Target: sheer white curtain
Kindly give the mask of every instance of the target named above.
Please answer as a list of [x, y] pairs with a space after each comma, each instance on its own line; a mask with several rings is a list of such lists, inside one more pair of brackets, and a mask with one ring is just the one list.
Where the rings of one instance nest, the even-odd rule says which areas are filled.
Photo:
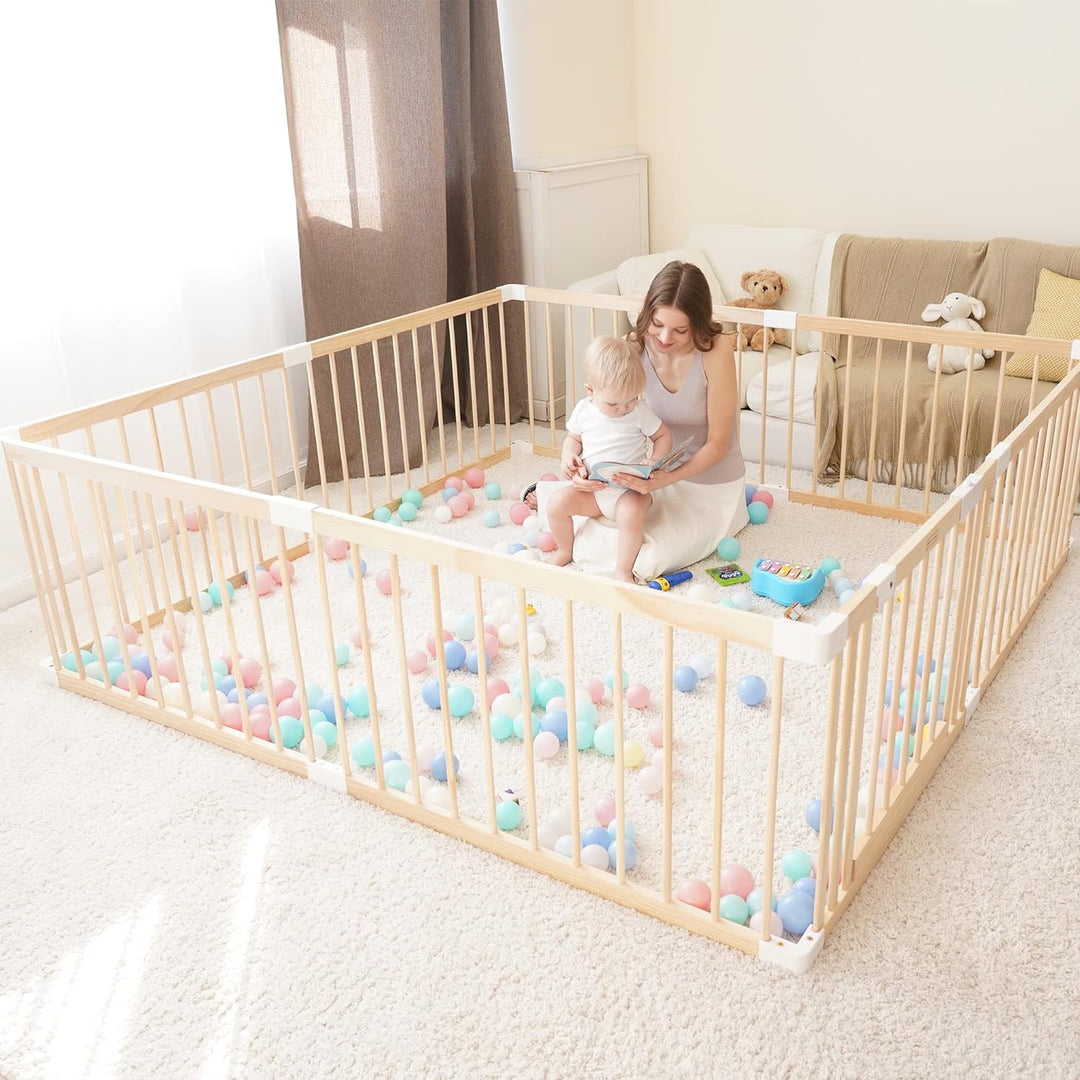
[[[294, 194], [275, 9], [263, 0], [189, 0], [181, 5], [154, 5], [141, 0], [104, 0], [96, 5], [62, 0], [58, 3], [9, 5], [0, 39], [0, 418], [0, 429], [274, 349], [304, 339]], [[30, 593], [31, 584], [6, 479], [0, 485], [0, 607]]]

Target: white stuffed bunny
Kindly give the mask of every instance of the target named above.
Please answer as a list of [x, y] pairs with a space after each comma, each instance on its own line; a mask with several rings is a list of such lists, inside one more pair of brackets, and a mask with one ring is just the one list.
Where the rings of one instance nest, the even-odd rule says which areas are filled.
[[[922, 319], [928, 323], [940, 318], [946, 320], [942, 327], [948, 329], [981, 331], [982, 327], [976, 320], [985, 317], [985, 306], [979, 299], [957, 292], [947, 295], [941, 303], [927, 305], [922, 314]], [[967, 369], [969, 356], [974, 356], [974, 371], [985, 367], [985, 361], [993, 357], [994, 349], [972, 350], [968, 346], [946, 345], [941, 360], [943, 374], [951, 374]], [[933, 344], [929, 349], [927, 361], [930, 370], [935, 372], [942, 352], [941, 345]]]

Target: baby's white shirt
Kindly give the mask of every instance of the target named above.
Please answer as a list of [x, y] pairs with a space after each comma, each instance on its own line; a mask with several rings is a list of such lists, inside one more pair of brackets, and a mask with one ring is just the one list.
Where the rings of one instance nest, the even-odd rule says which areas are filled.
[[590, 472], [595, 462], [612, 461], [636, 464], [644, 462], [648, 454], [647, 438], [655, 434], [662, 424], [658, 416], [641, 401], [628, 414], [618, 417], [604, 415], [587, 396], [577, 403], [566, 425], [567, 432], [580, 438], [582, 443], [582, 456]]

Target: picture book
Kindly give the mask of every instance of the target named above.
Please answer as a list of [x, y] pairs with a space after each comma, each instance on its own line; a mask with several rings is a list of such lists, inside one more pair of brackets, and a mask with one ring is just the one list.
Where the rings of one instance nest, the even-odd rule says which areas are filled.
[[688, 448], [692, 438], [688, 438], [673, 446], [671, 450], [661, 458], [652, 462], [636, 463], [628, 463], [607, 461], [595, 463], [590, 472], [589, 479], [602, 480], [613, 486], [617, 486], [611, 478], [615, 473], [628, 473], [647, 478], [656, 470], [671, 471], [685, 462], [690, 455]]

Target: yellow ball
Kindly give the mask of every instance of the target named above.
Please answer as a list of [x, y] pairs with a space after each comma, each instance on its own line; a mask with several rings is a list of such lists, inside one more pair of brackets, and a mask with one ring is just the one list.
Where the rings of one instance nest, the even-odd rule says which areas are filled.
[[624, 763], [626, 767], [634, 769], [638, 768], [642, 763], [644, 759], [644, 747], [638, 740], [629, 740], [624, 743]]

